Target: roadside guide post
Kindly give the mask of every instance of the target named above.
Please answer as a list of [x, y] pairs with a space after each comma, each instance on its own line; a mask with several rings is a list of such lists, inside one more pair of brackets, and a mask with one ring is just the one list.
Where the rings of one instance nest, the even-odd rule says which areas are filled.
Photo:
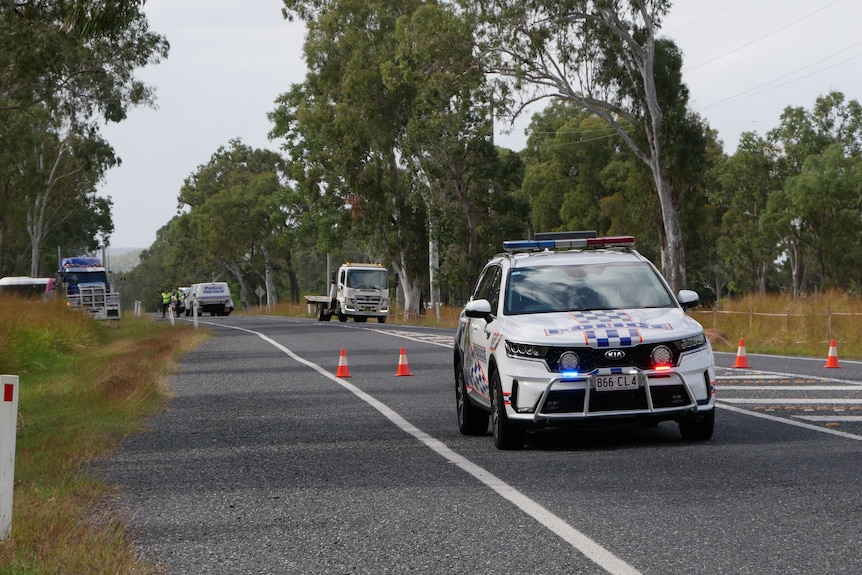
[[5, 541], [11, 535], [14, 480], [14, 473], [18, 404], [18, 376], [10, 375], [0, 375], [0, 393], [2, 393], [2, 402], [0, 402], [0, 541]]
[[197, 329], [198, 327], [198, 302], [196, 298], [193, 302], [192, 306], [193, 310], [193, 320], [194, 328]]

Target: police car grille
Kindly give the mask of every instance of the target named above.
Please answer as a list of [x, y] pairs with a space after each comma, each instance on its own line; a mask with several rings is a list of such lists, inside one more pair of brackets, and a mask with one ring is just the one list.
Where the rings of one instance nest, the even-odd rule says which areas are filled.
[[589, 406], [590, 412], [626, 411], [633, 410], [643, 410], [648, 408], [646, 394], [644, 387], [635, 390], [623, 391], [591, 392]]
[[[549, 369], [553, 372], [559, 372], [559, 358], [565, 351], [571, 351], [577, 354], [580, 360], [578, 371], [582, 373], [586, 373], [598, 368], [623, 367], [636, 367], [640, 369], [651, 369], [652, 365], [650, 357], [655, 345], [663, 345], [660, 343], [635, 346], [628, 348], [602, 348], [580, 347], [551, 347], [546, 351], [545, 359]], [[604, 354], [610, 349], [620, 349], [626, 354], [621, 360], [609, 360]], [[678, 364], [679, 355], [674, 346], [669, 346], [673, 354], [673, 365]]]

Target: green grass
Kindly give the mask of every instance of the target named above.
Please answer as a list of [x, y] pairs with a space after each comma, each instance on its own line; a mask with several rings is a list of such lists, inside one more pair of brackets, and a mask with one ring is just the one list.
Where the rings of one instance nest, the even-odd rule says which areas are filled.
[[139, 561], [126, 534], [122, 513], [112, 507], [115, 491], [89, 472], [89, 462], [115, 454], [123, 437], [140, 431], [146, 419], [162, 410], [170, 394], [163, 381], [176, 369], [178, 357], [208, 336], [206, 331], [195, 332], [192, 326], [127, 317], [119, 321], [97, 322], [58, 303], [0, 298], [0, 373], [19, 375], [19, 401], [12, 536], [0, 546], [0, 572], [12, 575], [33, 575], [67, 573], [155, 574], [155, 568]]

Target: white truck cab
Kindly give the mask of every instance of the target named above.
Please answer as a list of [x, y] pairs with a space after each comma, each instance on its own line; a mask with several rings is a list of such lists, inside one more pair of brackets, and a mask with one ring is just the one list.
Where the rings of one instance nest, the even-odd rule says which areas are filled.
[[352, 263], [348, 262], [340, 266], [331, 279], [329, 296], [306, 296], [307, 303], [316, 305], [318, 320], [329, 321], [334, 314], [340, 322], [345, 322], [351, 317], [356, 322], [364, 322], [371, 318], [376, 318], [379, 323], [385, 323], [390, 310], [389, 285], [388, 270], [380, 264], [366, 263]]

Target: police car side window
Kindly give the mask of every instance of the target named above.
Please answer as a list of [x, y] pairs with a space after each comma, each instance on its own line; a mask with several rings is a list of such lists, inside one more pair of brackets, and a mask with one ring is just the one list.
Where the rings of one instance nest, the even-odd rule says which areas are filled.
[[502, 271], [499, 266], [488, 266], [479, 281], [476, 291], [474, 295], [474, 299], [486, 299], [490, 303], [492, 312], [496, 313], [498, 308], [500, 287], [500, 282], [502, 275]]

